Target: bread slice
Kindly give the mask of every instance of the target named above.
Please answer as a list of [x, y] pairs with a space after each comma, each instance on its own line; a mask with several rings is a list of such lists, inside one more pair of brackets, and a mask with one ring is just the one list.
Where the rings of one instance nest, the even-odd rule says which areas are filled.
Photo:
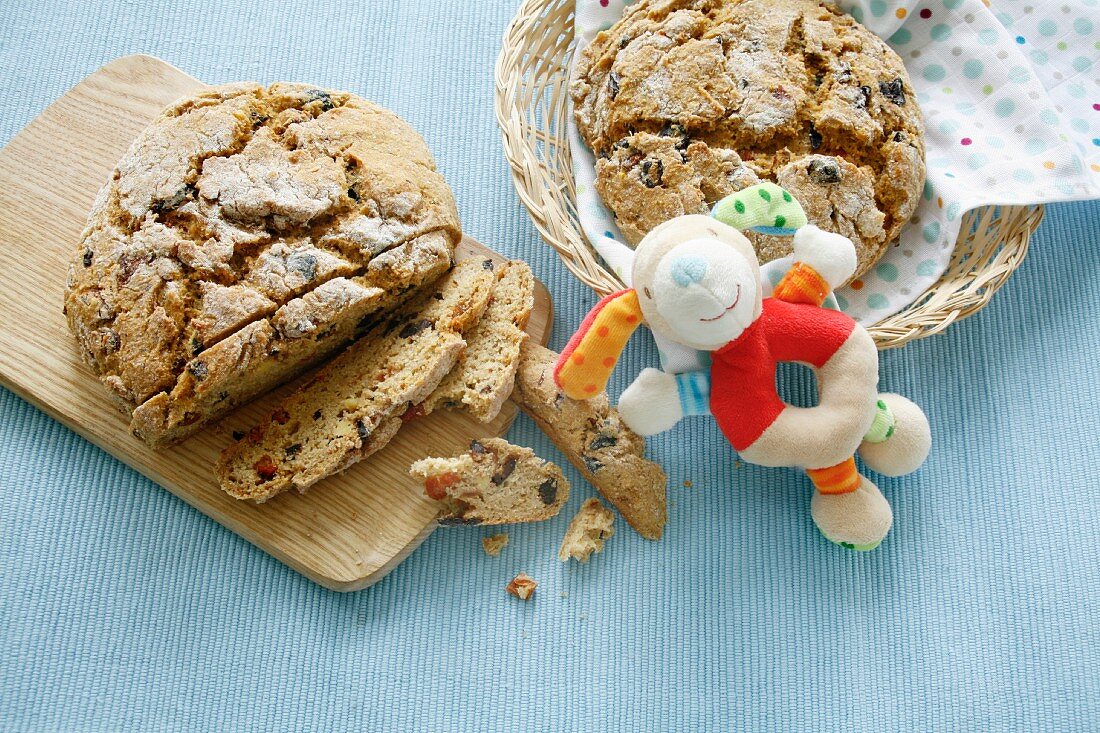
[[261, 502], [294, 487], [302, 492], [316, 482], [342, 470], [384, 446], [399, 429], [402, 415], [412, 406], [424, 400], [452, 368], [465, 346], [461, 333], [475, 324], [487, 305], [495, 277], [477, 262], [464, 262], [443, 279], [436, 290], [417, 299], [380, 324], [316, 374], [314, 378], [276, 407], [269, 419], [222, 452], [215, 470], [223, 490], [237, 498]]
[[396, 306], [430, 287], [451, 265], [452, 242], [450, 233], [440, 231], [421, 236], [374, 258], [360, 277], [337, 277], [284, 304], [272, 316], [249, 324], [190, 359], [171, 391], [160, 392], [133, 410], [130, 431], [156, 448], [178, 442], [206, 424], [293, 377], [347, 345], [365, 327], [382, 318]]
[[594, 486], [614, 505], [633, 528], [648, 539], [660, 539], [666, 520], [666, 475], [660, 466], [644, 458], [645, 440], [629, 429], [610, 405], [604, 392], [580, 402], [566, 397], [553, 381], [553, 370], [559, 354], [529, 341], [523, 345], [513, 399], [536, 423]]
[[[534, 305], [534, 278], [528, 265], [521, 261], [511, 261], [501, 267], [489, 306], [480, 322], [467, 336], [467, 348], [460, 362], [425, 402], [421, 410], [425, 415], [440, 407], [461, 408], [482, 422], [488, 422], [496, 416], [512, 391], [521, 347], [527, 336], [525, 329]], [[493, 260], [485, 260], [484, 265], [491, 270], [494, 266]]]
[[410, 474], [424, 482], [426, 496], [442, 503], [438, 522], [444, 525], [501, 524], [542, 521], [556, 515], [568, 499], [569, 484], [558, 467], [537, 457], [530, 449], [513, 445], [502, 439], [492, 438], [472, 441], [468, 452], [452, 458], [425, 458], [411, 465]]
[[613, 535], [614, 514], [609, 510], [596, 498], [587, 499], [571, 522], [563, 538], [558, 555], [561, 562], [566, 562], [571, 558], [585, 564], [591, 555], [602, 551], [605, 540]]

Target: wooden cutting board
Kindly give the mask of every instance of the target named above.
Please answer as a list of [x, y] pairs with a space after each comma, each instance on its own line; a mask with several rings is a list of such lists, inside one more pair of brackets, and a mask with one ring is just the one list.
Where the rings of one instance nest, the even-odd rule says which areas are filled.
[[[474, 437], [502, 434], [516, 415], [511, 403], [487, 426], [458, 413], [440, 412], [407, 425], [387, 448], [339, 476], [328, 479], [304, 495], [285, 494], [261, 506], [237, 501], [224, 494], [215, 483], [212, 467], [217, 454], [231, 441], [230, 432], [255, 424], [292, 385], [246, 406], [218, 425], [173, 448], [155, 452], [129, 434], [127, 421], [110, 402], [107, 392], [80, 358], [62, 313], [62, 296], [68, 265], [94, 197], [131, 141], [169, 103], [206, 85], [158, 59], [140, 55], [121, 58], [96, 71], [45, 110], [0, 151], [0, 383], [220, 523], [323, 586], [340, 591], [360, 590], [383, 577], [433, 531], [435, 509], [406, 471], [411, 462], [429, 454], [446, 455], [462, 450]], [[545, 344], [551, 321], [551, 301], [540, 283], [528, 330], [533, 338]], [[459, 247], [459, 257], [500, 257], [468, 237]]]

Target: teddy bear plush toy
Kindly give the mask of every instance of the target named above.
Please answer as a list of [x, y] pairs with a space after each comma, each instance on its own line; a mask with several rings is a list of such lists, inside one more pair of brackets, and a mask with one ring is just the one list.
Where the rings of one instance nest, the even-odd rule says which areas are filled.
[[[716, 204], [711, 216], [687, 215], [670, 220], [651, 231], [637, 247], [632, 269], [632, 288], [605, 297], [591, 310], [561, 355], [554, 372], [557, 383], [571, 398], [584, 399], [602, 391], [631, 333], [643, 321], [662, 339], [710, 353], [710, 370], [672, 374], [651, 368], [644, 369], [620, 397], [618, 408], [625, 423], [642, 436], [669, 430], [686, 415], [710, 414], [743, 460], [766, 466], [789, 466], [805, 470], [814, 486], [810, 514], [825, 538], [850, 549], [869, 550], [879, 545], [892, 525], [892, 510], [875, 483], [858, 472], [853, 455], [858, 451], [868, 468], [895, 477], [918, 469], [929, 453], [931, 438], [928, 421], [920, 408], [903, 396], [878, 393], [878, 352], [868, 332], [847, 315], [822, 305], [832, 289], [851, 278], [857, 263], [854, 245], [846, 238], [807, 224], [802, 208], [787, 191], [769, 182], [742, 190]], [[794, 263], [766, 298], [759, 263], [743, 229], [793, 236]], [[776, 367], [781, 361], [807, 364], [817, 375], [819, 402], [810, 408], [785, 404], [776, 391]]]

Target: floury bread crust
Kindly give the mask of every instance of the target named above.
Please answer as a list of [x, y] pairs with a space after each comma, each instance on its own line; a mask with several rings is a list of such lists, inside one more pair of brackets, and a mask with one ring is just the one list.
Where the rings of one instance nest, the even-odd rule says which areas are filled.
[[425, 287], [448, 268], [461, 231], [453, 199], [422, 139], [396, 115], [350, 94], [295, 84], [260, 85], [245, 83], [217, 87], [172, 105], [136, 139], [97, 198], [70, 270], [64, 308], [83, 355], [126, 412], [134, 412], [133, 430], [154, 446], [179, 440], [232, 407], [276, 385], [348, 342], [360, 320], [383, 313]]
[[191, 360], [171, 392], [161, 392], [133, 411], [131, 430], [154, 446], [173, 443], [189, 435], [202, 423], [218, 417], [328, 357], [410, 297], [436, 282], [449, 267], [452, 244], [445, 232], [434, 232], [393, 248], [370, 261], [362, 277], [333, 279], [280, 308], [272, 317], [249, 324]]
[[[902, 61], [883, 41], [832, 5], [814, 0], [638, 0], [611, 29], [599, 33], [578, 58], [571, 87], [576, 122], [583, 139], [598, 156], [596, 189], [614, 213], [624, 237], [634, 245], [654, 226], [682, 214], [705, 214], [720, 198], [768, 179], [790, 191], [803, 205], [811, 223], [851, 238], [858, 249], [857, 275], [869, 268], [914, 213], [924, 184], [923, 119]], [[790, 239], [750, 234], [762, 263], [790, 253]]]

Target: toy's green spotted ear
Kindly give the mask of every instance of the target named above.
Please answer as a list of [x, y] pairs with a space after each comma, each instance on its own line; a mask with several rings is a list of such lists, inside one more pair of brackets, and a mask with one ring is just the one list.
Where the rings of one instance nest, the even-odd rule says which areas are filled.
[[738, 230], [750, 229], [764, 234], [790, 236], [798, 229], [807, 224], [807, 218], [801, 206], [788, 191], [771, 182], [766, 182], [749, 187], [728, 196], [716, 203], [712, 209], [712, 217]]

